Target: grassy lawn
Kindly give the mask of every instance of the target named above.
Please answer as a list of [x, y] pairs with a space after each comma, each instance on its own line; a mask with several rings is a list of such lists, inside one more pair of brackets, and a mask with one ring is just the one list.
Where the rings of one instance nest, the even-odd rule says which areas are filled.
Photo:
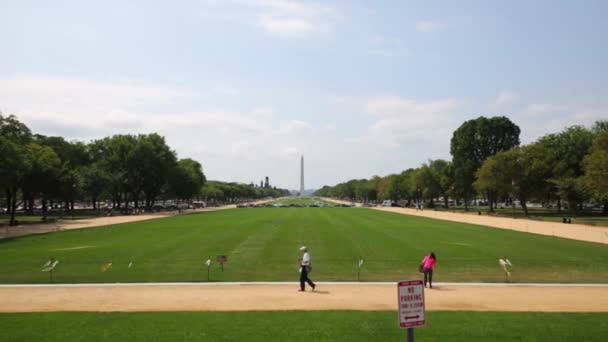
[[[71, 212], [57, 211], [52, 211], [48, 213], [47, 218], [52, 218], [64, 220], [72, 220], [87, 219], [102, 216], [103, 212], [99, 211], [87, 210], [77, 210], [72, 213]], [[15, 215], [17, 221], [24, 223], [42, 223], [42, 215], [39, 214], [31, 215], [20, 212]], [[0, 214], [0, 226], [8, 224], [10, 219], [10, 215], [6, 214]]]
[[[570, 217], [575, 224], [583, 224], [608, 227], [608, 216], [604, 216], [599, 212], [581, 212], [577, 214], [571, 212], [565, 211], [559, 215], [556, 209], [552, 209], [533, 207], [528, 207], [528, 217], [520, 206], [515, 208], [507, 206], [508, 207], [500, 207], [496, 209], [496, 213], [500, 216], [509, 217], [513, 217], [521, 219], [530, 219], [553, 222], [562, 222], [563, 217]], [[487, 214], [488, 210], [488, 206], [472, 206], [468, 209], [473, 215], [480, 211], [484, 214]], [[451, 207], [446, 211], [464, 212], [464, 206], [460, 207]], [[437, 210], [447, 210], [442, 208], [437, 208]]]
[[[397, 314], [393, 312], [330, 311], [326, 312], [201, 312], [153, 313], [54, 313], [0, 314], [0, 326], [3, 341], [172, 341], [401, 341], [405, 341], [405, 331], [397, 327]], [[608, 332], [608, 313], [507, 313], [485, 312], [427, 312], [427, 325], [415, 330], [416, 341], [534, 341], [538, 342], [581, 341], [604, 341]]]
[[300, 198], [296, 197], [289, 197], [291, 198], [287, 198], [276, 200], [269, 203], [280, 203], [288, 205], [291, 204], [301, 204], [308, 205], [313, 204], [317, 202], [321, 202], [328, 203], [325, 201], [323, 201], [318, 198], [308, 197], [304, 197]]
[[29, 236], [0, 241], [0, 283], [40, 283], [49, 281], [49, 274], [40, 268], [51, 256], [61, 261], [53, 273], [55, 282], [126, 282], [207, 281], [207, 271], [204, 263], [208, 256], [227, 255], [228, 261], [222, 273], [215, 262], [211, 268], [211, 281], [296, 281], [298, 276], [299, 246], [309, 246], [313, 261], [312, 279], [344, 281], [357, 280], [357, 260], [361, 255], [364, 260], [361, 276], [362, 281], [391, 281], [418, 277], [417, 264], [430, 249], [436, 252], [438, 259], [435, 281], [504, 281], [497, 259], [508, 256], [514, 264], [512, 281], [521, 282], [608, 282], [608, 248], [604, 245], [470, 225], [357, 208], [252, 208], [201, 213], [111, 226]]

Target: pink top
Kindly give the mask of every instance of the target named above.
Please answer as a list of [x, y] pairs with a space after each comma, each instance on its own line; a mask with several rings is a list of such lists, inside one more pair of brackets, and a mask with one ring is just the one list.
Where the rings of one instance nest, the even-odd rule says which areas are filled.
[[436, 264], [436, 260], [435, 259], [430, 257], [431, 256], [425, 256], [423, 260], [423, 267], [428, 269], [432, 269], [435, 265]]

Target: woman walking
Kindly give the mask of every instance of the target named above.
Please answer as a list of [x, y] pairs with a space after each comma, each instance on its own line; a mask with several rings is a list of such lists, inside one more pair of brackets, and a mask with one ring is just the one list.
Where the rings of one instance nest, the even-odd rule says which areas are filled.
[[430, 254], [424, 257], [423, 261], [422, 259], [422, 264], [424, 276], [424, 284], [426, 288], [427, 286], [427, 282], [428, 280], [429, 287], [433, 289], [432, 282], [433, 269], [436, 263], [436, 257], [434, 253], [435, 252], [430, 252]]

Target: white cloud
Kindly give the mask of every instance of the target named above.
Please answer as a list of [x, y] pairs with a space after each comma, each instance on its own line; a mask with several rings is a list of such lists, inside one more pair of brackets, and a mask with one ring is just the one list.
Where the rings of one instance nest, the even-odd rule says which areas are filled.
[[314, 32], [319, 28], [312, 22], [303, 18], [282, 18], [269, 15], [260, 15], [258, 18], [258, 25], [271, 34], [287, 38], [303, 38]]
[[397, 147], [404, 143], [411, 142], [429, 142], [446, 140], [454, 126], [455, 111], [461, 106], [462, 102], [455, 99], [444, 99], [432, 101], [421, 101], [392, 96], [369, 99], [364, 106], [365, 113], [380, 118], [370, 126], [364, 138], [365, 141], [375, 142], [386, 147]]
[[445, 26], [442, 22], [430, 20], [420, 20], [422, 21], [417, 21], [415, 24], [416, 31], [423, 33], [427, 33], [434, 32], [442, 30]]
[[605, 100], [589, 99], [563, 99], [559, 103], [547, 102], [530, 103], [522, 107], [522, 109], [514, 113], [511, 117], [514, 122], [520, 126], [521, 130], [521, 141], [525, 144], [532, 142], [544, 135], [559, 132], [568, 127], [575, 125], [581, 125], [589, 127], [597, 120], [605, 120], [608, 109], [608, 104]]
[[420, 116], [433, 115], [446, 113], [458, 107], [461, 103], [460, 101], [453, 99], [445, 99], [433, 101], [426, 101], [426, 102], [409, 99], [405, 99], [395, 96], [386, 96], [370, 99], [365, 105], [365, 110], [367, 113], [379, 116], [397, 116], [403, 118], [408, 117], [412, 118]]
[[389, 37], [381, 35], [375, 35], [370, 40], [371, 47], [367, 50], [369, 54], [378, 56], [387, 57], [406, 57], [411, 55], [411, 51], [406, 47], [404, 45], [400, 39], [393, 37]]
[[296, 39], [307, 38], [315, 34], [331, 31], [333, 27], [340, 17], [334, 8], [317, 3], [291, 0], [257, 0], [252, 3], [257, 13], [255, 23], [266, 32], [277, 37], [292, 39]]
[[411, 55], [411, 52], [406, 48], [374, 48], [369, 50], [369, 53], [373, 55], [388, 57], [406, 57]]
[[240, 90], [234, 87], [226, 86], [219, 86], [215, 88], [214, 87], [213, 91], [216, 95], [223, 96], [235, 96], [240, 94]]
[[[216, 88], [209, 88], [206, 94], [164, 85], [153, 85], [129, 81], [102, 81], [46, 76], [14, 76], [0, 79], [0, 110], [8, 114], [15, 114], [35, 132], [47, 135], [60, 135], [67, 138], [86, 141], [114, 134], [133, 134], [157, 132], [166, 137], [168, 144], [177, 151], [180, 158], [189, 157], [199, 160], [204, 166], [206, 175], [211, 179], [247, 182], [258, 180], [268, 174], [275, 185], [296, 187], [297, 181], [298, 154], [326, 150], [335, 144], [334, 136], [326, 134], [326, 127], [322, 125], [318, 127], [304, 120], [282, 118], [269, 106], [238, 110], [206, 109], [194, 109], [207, 101], [205, 95], [214, 95]], [[293, 180], [284, 169], [293, 164]], [[185, 99], [188, 103], [187, 107], [183, 105]]]
[[495, 101], [495, 104], [499, 106], [505, 105], [512, 104], [518, 101], [519, 99], [519, 94], [515, 92], [507, 91], [503, 91], [498, 94], [498, 95]]
[[303, 121], [297, 120], [290, 120], [279, 127], [279, 132], [286, 135], [303, 135], [311, 133], [313, 131], [313, 127], [309, 124]]
[[563, 105], [559, 105], [548, 103], [534, 103], [526, 106], [523, 112], [527, 115], [535, 116], [539, 116], [549, 114], [554, 114], [563, 113], [568, 108]]

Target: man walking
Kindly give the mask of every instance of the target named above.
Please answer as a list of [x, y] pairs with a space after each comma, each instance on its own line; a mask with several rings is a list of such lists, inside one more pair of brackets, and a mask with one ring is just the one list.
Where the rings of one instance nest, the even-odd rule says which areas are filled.
[[300, 249], [303, 253], [302, 259], [300, 265], [300, 291], [305, 291], [305, 283], [308, 283], [311, 287], [314, 292], [316, 285], [308, 278], [308, 275], [311, 270], [311, 259], [306, 246], [302, 246]]

